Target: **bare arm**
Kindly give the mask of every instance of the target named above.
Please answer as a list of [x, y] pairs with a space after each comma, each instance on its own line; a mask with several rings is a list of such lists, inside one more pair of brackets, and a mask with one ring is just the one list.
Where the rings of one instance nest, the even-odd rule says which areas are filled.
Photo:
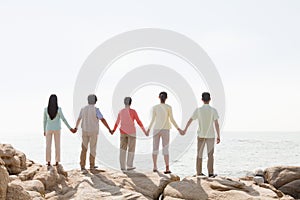
[[146, 131], [147, 135], [149, 135], [150, 130], [155, 120], [156, 116], [156, 114], [154, 109], [153, 107], [152, 115], [152, 119], [148, 128], [147, 133]]
[[105, 119], [106, 118], [101, 118], [103, 119], [100, 119], [104, 126], [108, 129], [110, 133], [112, 132], [110, 128]]
[[220, 142], [220, 130], [218, 120], [215, 120], [214, 125], [215, 123], [215, 127], [217, 134], [217, 144], [221, 143]]
[[184, 130], [184, 134], [185, 134], [188, 128], [192, 122], [193, 120], [194, 119], [190, 118], [186, 125], [185, 129]]
[[78, 118], [76, 124], [75, 129], [78, 129], [79, 123], [80, 125], [81, 118]]
[[172, 111], [172, 108], [170, 108], [169, 113], [169, 117], [171, 122], [175, 127], [178, 131], [179, 129], [179, 128], [175, 120], [174, 119]]
[[143, 124], [139, 118], [137, 113], [135, 111], [135, 119], [137, 123], [140, 127], [146, 136], [147, 136], [147, 132], [144, 127]]
[[43, 122], [44, 136], [46, 135], [46, 128], [47, 118], [47, 114], [45, 109], [44, 111], [44, 115]]
[[120, 113], [119, 113], [116, 121], [113, 129], [112, 132], [115, 132], [120, 122]]

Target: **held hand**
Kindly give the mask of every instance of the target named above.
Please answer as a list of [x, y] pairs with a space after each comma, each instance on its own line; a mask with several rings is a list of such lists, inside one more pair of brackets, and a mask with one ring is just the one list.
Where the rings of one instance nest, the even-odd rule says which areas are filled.
[[149, 136], [149, 135], [148, 131], [144, 130], [143, 133], [144, 131], [145, 136]]
[[71, 128], [70, 130], [73, 134], [76, 133], [76, 129]]
[[184, 135], [183, 129], [182, 131], [179, 127], [178, 129], [179, 133], [182, 135]]
[[109, 131], [111, 135], [113, 135], [115, 131], [116, 130], [111, 130]]
[[183, 130], [181, 136], [182, 134], [182, 136], [186, 134], [186, 130]]
[[220, 142], [220, 137], [217, 137], [216, 143], [219, 144]]
[[149, 136], [150, 130], [149, 128], [146, 132], [146, 136]]

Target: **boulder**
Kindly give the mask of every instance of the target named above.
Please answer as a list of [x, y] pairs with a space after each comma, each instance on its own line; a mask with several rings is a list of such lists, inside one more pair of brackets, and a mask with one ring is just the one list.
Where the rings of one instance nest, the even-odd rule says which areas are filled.
[[41, 170], [39, 169], [43, 166], [38, 164], [37, 164], [33, 164], [25, 170], [21, 172], [18, 176], [22, 181], [30, 180], [33, 179], [34, 175], [39, 171]]
[[265, 178], [267, 182], [277, 188], [277, 189], [288, 183], [292, 182], [292, 181], [300, 179], [300, 167], [292, 166], [278, 166], [274, 167], [271, 167], [266, 169], [265, 172]]
[[253, 176], [253, 180], [256, 184], [260, 184], [264, 183], [264, 178], [260, 176], [255, 176], [254, 178]]
[[300, 199], [300, 179], [296, 180], [295, 180], [284, 185], [279, 188], [279, 190], [286, 194], [287, 194], [295, 198], [296, 199]]
[[35, 191], [27, 191], [33, 200], [44, 200], [44, 199], [40, 193]]
[[21, 184], [25, 190], [30, 191], [35, 191], [41, 193], [39, 194], [44, 194], [45, 192], [45, 188], [42, 182], [38, 180], [31, 180], [27, 181], [21, 182], [20, 186]]
[[[0, 156], [0, 165], [5, 165], [5, 163]], [[0, 150], [1, 150], [1, 149], [0, 148]]]
[[0, 200], [5, 200], [6, 198], [7, 192], [7, 188], [9, 181], [9, 175], [6, 169], [3, 165], [0, 165]]
[[179, 182], [173, 182], [167, 185], [165, 189], [163, 194], [165, 198], [170, 200], [173, 199], [205, 200], [206, 199], [223, 200], [228, 199], [232, 200], [261, 199], [268, 200], [281, 198], [274, 192], [272, 190], [261, 187], [255, 184], [251, 181], [243, 181], [231, 179], [223, 177], [219, 177], [213, 178], [204, 177], [198, 176], [200, 177], [188, 177]]
[[42, 182], [46, 190], [52, 190], [56, 188], [57, 188], [58, 185], [63, 183], [65, 181], [65, 177], [63, 175], [59, 174], [56, 168], [51, 166], [52, 167], [42, 166], [39, 171], [35, 174], [33, 178], [34, 180], [38, 180]]
[[0, 144], [0, 157], [3, 158], [11, 158], [16, 154], [16, 150], [11, 146], [13, 145], [7, 144]]
[[16, 156], [19, 158], [20, 162], [20, 166], [21, 170], [25, 170], [27, 168], [26, 163], [26, 156], [23, 152], [16, 150]]
[[25, 154], [19, 151], [14, 149], [11, 145], [7, 144], [0, 144], [0, 153], [1, 163], [2, 161], [4, 162], [8, 172], [12, 175], [17, 174], [19, 174], [21, 171], [26, 169], [26, 158]]
[[256, 169], [254, 172], [255, 177], [256, 176], [259, 176], [264, 177], [264, 170], [260, 169]]
[[19, 177], [16, 175], [10, 175], [9, 178], [9, 182], [16, 181], [14, 180], [19, 180]]
[[7, 195], [6, 200], [31, 200], [31, 196], [30, 195], [22, 186], [17, 183], [16, 183], [13, 182], [8, 184]]
[[128, 190], [135, 191], [151, 199], [158, 199], [163, 192], [164, 188], [170, 183], [174, 181], [179, 181], [180, 179], [179, 177], [173, 174], [169, 174], [167, 175], [160, 173], [147, 172], [143, 173], [132, 171], [124, 172], [109, 170], [105, 172], [97, 172], [96, 169], [94, 175], [103, 182], [109, 185], [116, 186]]
[[[136, 191], [126, 189], [122, 187], [115, 185], [113, 181], [109, 182], [109, 180], [103, 181], [104, 177], [99, 178], [97, 174], [90, 173], [84, 174], [77, 170], [73, 170], [69, 172], [69, 176], [68, 181], [69, 189], [67, 189], [65, 194], [59, 193], [58, 195], [57, 193], [47, 194], [46, 197], [48, 199], [72, 199], [76, 200], [91, 199], [122, 199], [127, 200], [125, 199], [148, 200], [153, 199], [142, 194]], [[123, 184], [126, 184], [126, 180], [124, 180]]]

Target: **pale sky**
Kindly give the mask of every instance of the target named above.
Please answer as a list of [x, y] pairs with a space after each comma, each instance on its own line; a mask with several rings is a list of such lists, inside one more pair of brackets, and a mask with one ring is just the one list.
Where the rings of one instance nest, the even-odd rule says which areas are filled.
[[[225, 89], [226, 101], [226, 118], [222, 131], [300, 131], [299, 123], [300, 115], [300, 29], [299, 25], [300, 17], [300, 1], [296, 0], [279, 1], [275, 0], [215, 1], [140, 1], [25, 1], [13, 1], [1, 0], [0, 5], [0, 66], [1, 120], [0, 134], [12, 132], [42, 132], [42, 120], [43, 108], [47, 106], [49, 95], [55, 92], [58, 96], [59, 103], [71, 125], [76, 122], [73, 113], [73, 92], [77, 76], [82, 65], [92, 51], [105, 41], [118, 34], [128, 31], [141, 28], [159, 28], [172, 30], [185, 35], [199, 44], [207, 53], [214, 63], [221, 77]], [[151, 102], [157, 103], [157, 96], [161, 88], [146, 88], [136, 94], [137, 103], [133, 105], [140, 113], [142, 119], [148, 124]], [[112, 126], [115, 120], [105, 102], [110, 98], [97, 91], [100, 101], [98, 105]], [[181, 107], [171, 95], [169, 103], [174, 105], [174, 112], [179, 116]], [[141, 104], [142, 97], [147, 98], [146, 105]], [[112, 90], [107, 82], [104, 88]], [[198, 94], [200, 106], [201, 89]], [[185, 123], [188, 119], [181, 119], [177, 118]], [[157, 58], [154, 63], [160, 64]], [[141, 60], [133, 61], [141, 64]]]

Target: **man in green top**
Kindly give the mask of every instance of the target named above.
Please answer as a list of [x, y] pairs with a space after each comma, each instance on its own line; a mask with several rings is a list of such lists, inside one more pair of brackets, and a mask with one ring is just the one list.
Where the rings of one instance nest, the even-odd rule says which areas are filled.
[[202, 100], [204, 104], [202, 107], [196, 109], [191, 117], [187, 123], [185, 128], [184, 133], [185, 134], [192, 121], [197, 119], [199, 126], [197, 133], [198, 133], [198, 138], [197, 159], [196, 168], [197, 172], [197, 176], [204, 175], [202, 172], [202, 160], [203, 150], [206, 143], [208, 156], [208, 161], [207, 165], [209, 177], [215, 177], [214, 170], [214, 152], [215, 134], [214, 125], [217, 133], [217, 138], [216, 143], [219, 144], [220, 142], [220, 130], [218, 120], [219, 116], [218, 115], [217, 110], [209, 105], [210, 99], [211, 101], [210, 93], [204, 92], [202, 95]]

